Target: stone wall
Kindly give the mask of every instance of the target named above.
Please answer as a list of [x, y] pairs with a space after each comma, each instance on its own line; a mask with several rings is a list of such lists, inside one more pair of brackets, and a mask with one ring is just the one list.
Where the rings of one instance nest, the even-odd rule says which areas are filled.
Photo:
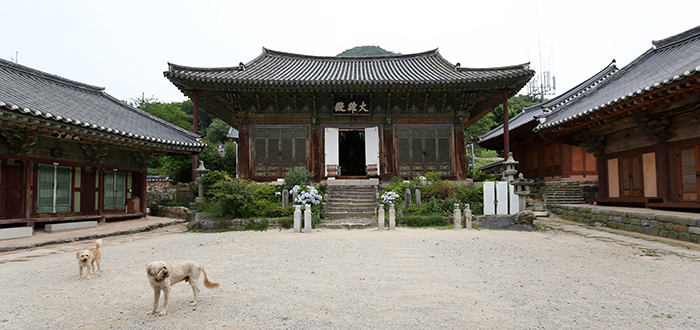
[[158, 216], [160, 217], [164, 217], [180, 219], [186, 219], [186, 215], [188, 210], [190, 210], [186, 207], [178, 206], [159, 206], [158, 212]]
[[175, 200], [176, 189], [172, 187], [172, 181], [157, 181], [153, 182], [149, 181], [147, 184], [147, 200], [149, 204], [155, 203], [164, 200]]
[[[221, 221], [217, 221], [211, 220], [206, 218], [204, 214], [200, 213], [196, 213], [193, 218], [188, 225], [188, 229], [213, 230], [219, 229], [222, 225]], [[234, 219], [232, 220], [226, 220], [226, 227], [229, 229], [243, 229], [251, 222], [258, 225], [262, 224], [262, 219]], [[268, 225], [268, 229], [273, 228], [280, 228], [279, 220], [275, 218], [267, 219]]]
[[648, 235], [657, 236], [698, 243], [700, 242], [700, 214], [683, 217], [653, 214], [628, 212], [614, 210], [600, 209], [552, 204], [547, 205], [548, 210], [552, 212], [562, 219], [583, 223], [596, 226], [603, 226], [633, 232], [643, 233]]

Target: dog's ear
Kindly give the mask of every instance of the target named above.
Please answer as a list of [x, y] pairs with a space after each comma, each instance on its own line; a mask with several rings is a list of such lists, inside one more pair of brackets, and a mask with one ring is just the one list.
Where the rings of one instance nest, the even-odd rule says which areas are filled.
[[76, 258], [79, 258], [80, 256], [80, 251], [76, 252]]

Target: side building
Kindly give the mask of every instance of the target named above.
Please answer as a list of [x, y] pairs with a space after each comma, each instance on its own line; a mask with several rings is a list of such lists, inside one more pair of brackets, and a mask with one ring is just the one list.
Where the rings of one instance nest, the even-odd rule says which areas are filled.
[[633, 205], [657, 208], [700, 209], [700, 26], [681, 33], [652, 43], [652, 48], [587, 92], [586, 96], [562, 105], [558, 110], [545, 114], [534, 131], [546, 140], [585, 146], [588, 151], [596, 155], [599, 180], [599, 198], [596, 202], [602, 204]]
[[325, 179], [412, 177], [431, 172], [441, 172], [443, 178], [458, 180], [466, 178], [464, 129], [503, 101], [518, 92], [534, 74], [527, 64], [487, 69], [472, 69], [448, 62], [435, 50], [416, 54], [368, 57], [322, 57], [293, 54], [263, 49], [263, 54], [246, 64], [222, 68], [197, 68], [171, 64], [164, 75], [199, 107], [220, 118], [238, 130], [238, 177], [270, 182], [284, 176], [291, 167], [302, 166], [313, 172], [316, 183]]
[[146, 172], [148, 162], [156, 155], [192, 155], [201, 153], [205, 145], [198, 136], [124, 103], [107, 94], [103, 88], [81, 83], [0, 59], [0, 172], [0, 227], [23, 225], [32, 226], [36, 223], [87, 220], [101, 220], [130, 217], [142, 217], [146, 215]]

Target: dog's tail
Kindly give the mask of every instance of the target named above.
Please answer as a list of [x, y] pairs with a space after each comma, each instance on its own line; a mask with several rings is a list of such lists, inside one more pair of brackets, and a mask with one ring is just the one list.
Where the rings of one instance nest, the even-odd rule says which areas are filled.
[[99, 249], [102, 245], [102, 241], [98, 239], [98, 240], [95, 241], [96, 250], [97, 249]]
[[217, 288], [221, 285], [219, 283], [211, 282], [208, 278], [206, 272], [205, 272], [203, 267], [201, 268], [203, 275], [204, 273], [204, 278], [203, 282], [205, 287], [211, 289]]

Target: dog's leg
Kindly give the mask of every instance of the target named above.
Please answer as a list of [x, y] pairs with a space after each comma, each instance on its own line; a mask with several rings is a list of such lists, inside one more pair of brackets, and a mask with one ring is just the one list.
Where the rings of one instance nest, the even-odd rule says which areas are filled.
[[86, 267], [87, 269], [87, 278], [85, 279], [89, 280], [90, 278], [92, 267], [91, 262], [88, 262]]
[[98, 273], [102, 272], [101, 271], [101, 267], [100, 262], [101, 262], [101, 258], [97, 258], [99, 259], [96, 259], [98, 268]]
[[188, 281], [192, 288], [193, 292], [194, 298], [191, 302], [190, 306], [196, 306], [198, 302], [199, 291], [200, 291], [197, 284], [197, 280], [192, 278], [190, 278], [189, 281]]
[[163, 288], [164, 296], [164, 302], [162, 311], [159, 314], [159, 316], [162, 316], [166, 314], [167, 306], [168, 306], [170, 289], [169, 285]]
[[154, 299], [153, 306], [152, 310], [147, 313], [147, 315], [155, 314], [158, 306], [160, 295], [160, 288], [153, 287], [154, 293]]
[[92, 267], [93, 271], [95, 268], [95, 264], [96, 262], [98, 271], [95, 271], [95, 274], [99, 273], [101, 270], [100, 263], [100, 259], [94, 259], [92, 263]]
[[79, 264], [79, 279], [81, 279], [83, 274], [83, 266], [80, 266]]

